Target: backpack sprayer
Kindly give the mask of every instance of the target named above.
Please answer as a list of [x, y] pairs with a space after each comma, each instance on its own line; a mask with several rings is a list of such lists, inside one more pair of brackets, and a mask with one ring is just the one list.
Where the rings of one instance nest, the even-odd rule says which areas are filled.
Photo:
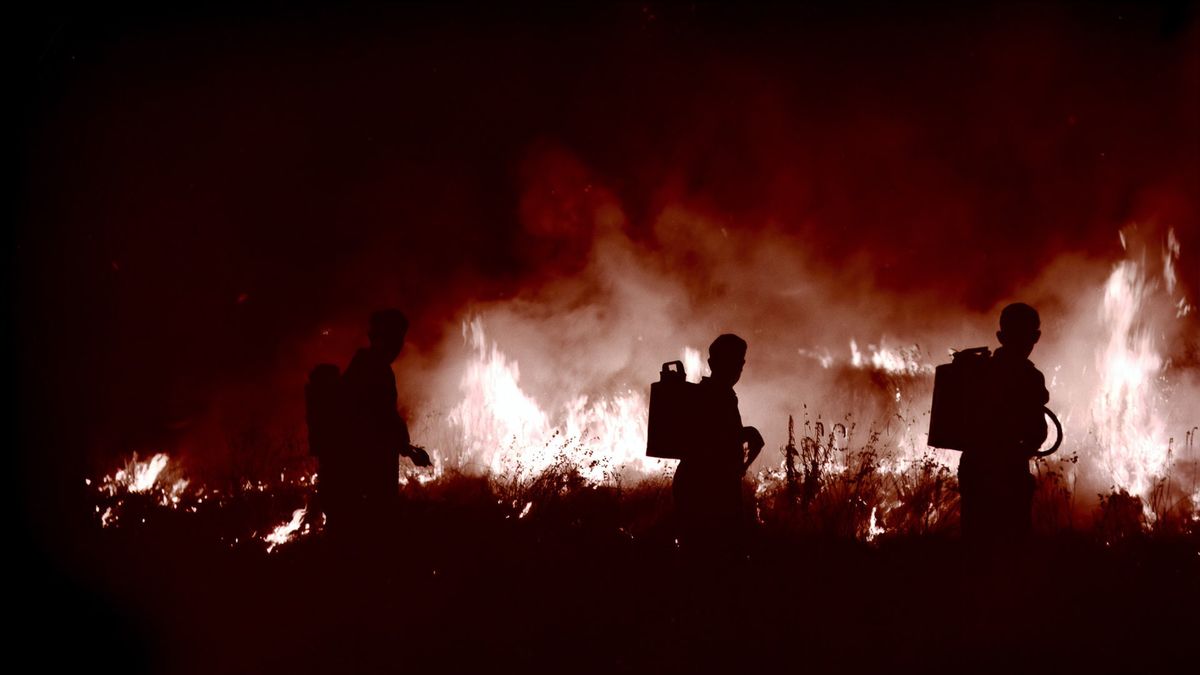
[[686, 381], [686, 374], [681, 360], [663, 363], [659, 382], [651, 383], [651, 390], [647, 436], [647, 457], [682, 460], [691, 446], [691, 426], [687, 423], [694, 412], [697, 385]]
[[[988, 400], [988, 364], [991, 357], [988, 347], [980, 347], [953, 352], [952, 363], [940, 365], [936, 368], [928, 438], [928, 443], [931, 447], [963, 451], [979, 447], [992, 427], [990, 416], [991, 406]], [[1042, 410], [1055, 426], [1057, 438], [1049, 450], [1034, 452], [1035, 457], [1046, 457], [1057, 451], [1063, 441], [1063, 429], [1056, 415], [1046, 406]]]
[[[710, 427], [701, 399], [703, 390], [699, 384], [688, 382], [682, 361], [671, 361], [663, 364], [659, 382], [652, 383], [647, 434], [647, 457], [682, 460], [691, 456], [693, 448], [704, 448], [708, 439], [705, 435]], [[754, 427], [741, 427], [741, 447], [749, 453], [743, 457], [743, 472], [752, 464], [762, 450], [762, 438]]]

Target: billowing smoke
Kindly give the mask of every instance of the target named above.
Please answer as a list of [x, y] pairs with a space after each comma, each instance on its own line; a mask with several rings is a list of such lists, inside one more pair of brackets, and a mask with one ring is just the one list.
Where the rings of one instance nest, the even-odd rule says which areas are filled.
[[[507, 459], [547, 463], [550, 457], [534, 458], [523, 445], [577, 444], [617, 466], [652, 472], [657, 468], [639, 457], [644, 439], [645, 395], [662, 361], [682, 359], [698, 377], [707, 343], [722, 332], [737, 332], [749, 341], [748, 365], [738, 389], [745, 423], [760, 427], [769, 444], [758, 466], [779, 465], [789, 416], [856, 428], [860, 447], [872, 430], [880, 433], [893, 461], [902, 464], [928, 452], [952, 466], [957, 455], [925, 447], [932, 368], [947, 360], [951, 349], [995, 344], [994, 333], [1000, 308], [1009, 301], [1025, 300], [1042, 309], [1044, 338], [1032, 357], [1044, 372], [1067, 437], [1061, 457], [1079, 456], [1078, 487], [1093, 494], [1116, 488], [1144, 495], [1179, 462], [1184, 477], [1196, 469], [1184, 440], [1200, 400], [1193, 357], [1196, 324], [1190, 292], [1178, 277], [1184, 258], [1174, 230], [1155, 226], [1114, 227], [1111, 235], [1123, 251], [1107, 260], [1065, 251], [1038, 277], [1012, 287], [1012, 295], [981, 312], [949, 293], [903, 294], [879, 286], [871, 281], [870, 262], [836, 268], [820, 261], [801, 235], [768, 225], [739, 230], [731, 223], [685, 202], [664, 207], [647, 234], [634, 238], [620, 198], [578, 159], [557, 148], [534, 160], [548, 175], [531, 180], [523, 197], [523, 221], [531, 235], [548, 239], [564, 235], [547, 224], [570, 223], [569, 239], [585, 261], [576, 271], [534, 281], [513, 299], [468, 304], [453, 320], [441, 365], [412, 377], [437, 384], [419, 405], [436, 412], [425, 431], [447, 424], [452, 432], [439, 438], [450, 460], [502, 471]], [[581, 236], [590, 236], [590, 245], [578, 249]]]

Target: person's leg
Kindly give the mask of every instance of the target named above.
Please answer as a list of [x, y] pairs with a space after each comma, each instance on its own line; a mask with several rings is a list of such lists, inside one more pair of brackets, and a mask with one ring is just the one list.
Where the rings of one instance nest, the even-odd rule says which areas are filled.
[[969, 471], [965, 471], [960, 467], [958, 476], [959, 494], [960, 530], [964, 541], [974, 541], [979, 538], [980, 530], [979, 496], [977, 487], [974, 483], [973, 477]]
[[1036, 489], [1036, 481], [1033, 475], [1026, 468], [1025, 473], [1025, 485], [1024, 496], [1022, 506], [1022, 520], [1021, 525], [1023, 537], [1028, 538], [1032, 536], [1033, 528], [1033, 515], [1032, 513], [1034, 493]]

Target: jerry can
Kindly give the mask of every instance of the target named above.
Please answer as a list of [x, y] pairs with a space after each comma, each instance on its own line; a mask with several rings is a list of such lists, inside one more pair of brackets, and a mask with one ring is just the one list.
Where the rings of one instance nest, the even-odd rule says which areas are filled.
[[991, 356], [987, 346], [954, 352], [951, 363], [938, 366], [935, 370], [934, 388], [928, 435], [928, 445], [937, 448], [963, 450], [978, 447], [978, 439], [989, 427], [987, 393], [988, 364]]
[[651, 384], [651, 389], [647, 435], [647, 456], [668, 459], [683, 459], [692, 443], [688, 433], [692, 426], [689, 422], [694, 415], [694, 403], [696, 384], [687, 382], [682, 361], [672, 361], [662, 365], [659, 381]]

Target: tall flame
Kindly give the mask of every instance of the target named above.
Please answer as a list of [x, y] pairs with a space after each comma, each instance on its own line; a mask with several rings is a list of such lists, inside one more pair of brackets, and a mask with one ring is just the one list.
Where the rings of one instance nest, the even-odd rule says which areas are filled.
[[169, 460], [166, 454], [158, 453], [145, 462], [138, 462], [136, 453], [123, 469], [117, 471], [113, 478], [116, 483], [124, 485], [129, 492], [142, 493], [150, 491], [154, 486], [162, 472], [166, 467]]
[[1144, 496], [1154, 480], [1166, 471], [1170, 459], [1165, 420], [1160, 410], [1159, 382], [1163, 374], [1164, 360], [1156, 349], [1150, 328], [1140, 322], [1141, 311], [1152, 289], [1140, 265], [1129, 260], [1116, 264], [1106, 283], [1101, 311], [1104, 324], [1108, 328], [1107, 340], [1096, 349], [1096, 364], [1099, 376], [1099, 389], [1093, 403], [1092, 416], [1102, 454], [1102, 462], [1117, 487]]
[[646, 400], [640, 392], [629, 389], [598, 398], [576, 396], [553, 418], [520, 387], [520, 367], [487, 339], [481, 317], [476, 317], [463, 325], [463, 335], [474, 353], [464, 372], [460, 384], [462, 399], [449, 415], [449, 422], [460, 431], [462, 447], [468, 458], [481, 463], [492, 475], [529, 478], [560, 462], [567, 462], [587, 480], [597, 484], [625, 472], [643, 473], [661, 469], [662, 462], [645, 457], [646, 437]]
[[[464, 399], [450, 412], [449, 421], [461, 429], [463, 449], [470, 457], [477, 458], [493, 473], [502, 473], [510, 468], [537, 473], [552, 465], [554, 458], [546, 446], [551, 440], [549, 419], [535, 401], [520, 388], [520, 372], [518, 364], [509, 360], [494, 343], [489, 346], [480, 317], [469, 322], [463, 322], [463, 335], [473, 348], [476, 357], [468, 364], [460, 384]], [[509, 452], [500, 451], [507, 446]]]

